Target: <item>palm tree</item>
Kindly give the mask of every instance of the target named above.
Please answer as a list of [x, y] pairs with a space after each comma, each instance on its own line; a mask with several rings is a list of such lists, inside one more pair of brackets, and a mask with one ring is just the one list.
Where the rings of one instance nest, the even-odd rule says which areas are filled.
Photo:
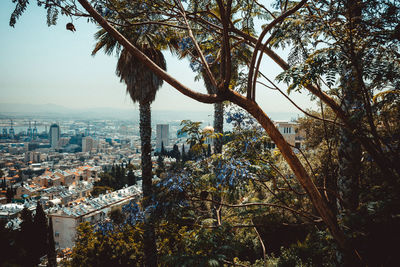
[[[156, 75], [139, 62], [124, 49], [123, 49], [120, 54], [116, 69], [117, 76], [120, 77], [120, 81], [125, 83], [128, 89], [126, 89], [134, 103], [139, 103], [140, 115], [141, 158], [143, 199], [142, 204], [144, 210], [148, 209], [152, 204], [152, 197], [153, 193], [152, 186], [151, 138], [151, 103], [155, 100], [156, 93], [163, 83], [163, 80]], [[166, 71], [166, 64], [165, 59], [161, 51], [154, 44], [158, 42], [152, 42], [155, 33], [141, 34], [140, 35], [129, 39], [134, 44], [160, 67]], [[150, 219], [145, 223], [144, 236], [144, 256], [145, 266], [157, 266], [157, 258], [156, 241], [153, 221]], [[103, 48], [106, 54], [111, 54], [115, 49], [120, 50], [119, 44], [102, 29], [97, 32], [95, 36], [98, 41], [95, 48], [92, 53], [93, 55]]]

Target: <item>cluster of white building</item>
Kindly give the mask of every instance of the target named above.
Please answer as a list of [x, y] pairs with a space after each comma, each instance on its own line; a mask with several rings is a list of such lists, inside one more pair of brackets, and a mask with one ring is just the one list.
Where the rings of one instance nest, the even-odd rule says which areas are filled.
[[105, 194], [95, 198], [91, 198], [87, 197], [56, 209], [52, 209], [48, 211], [48, 215], [51, 219], [53, 224], [55, 244], [57, 249], [72, 248], [74, 244], [76, 235], [76, 230], [79, 224], [83, 222], [89, 222], [93, 224], [104, 221], [111, 210], [115, 208], [120, 208], [124, 205], [128, 204], [131, 200], [139, 200], [141, 193], [141, 185], [139, 182], [138, 184]]
[[[116, 208], [120, 208], [124, 205], [128, 204], [131, 200], [138, 201], [141, 196], [141, 184], [139, 180], [138, 184], [105, 194], [99, 196], [95, 198], [91, 197], [90, 194], [86, 194], [72, 201], [65, 203], [61, 202], [49, 201], [48, 197], [43, 197], [39, 200], [45, 208], [45, 212], [53, 224], [53, 232], [56, 248], [57, 249], [73, 248], [76, 236], [76, 231], [79, 224], [83, 222], [88, 222], [95, 224], [106, 220], [110, 211]], [[34, 213], [38, 201], [26, 199], [24, 203], [10, 203], [0, 205], [0, 220], [7, 220], [6, 227], [12, 229], [18, 229], [22, 221], [19, 216], [25, 206]], [[82, 190], [79, 192], [90, 192], [92, 188], [90, 188], [90, 191]], [[74, 188], [70, 190], [79, 191], [79, 188]], [[88, 185], [88, 182], [83, 182], [83, 185]]]

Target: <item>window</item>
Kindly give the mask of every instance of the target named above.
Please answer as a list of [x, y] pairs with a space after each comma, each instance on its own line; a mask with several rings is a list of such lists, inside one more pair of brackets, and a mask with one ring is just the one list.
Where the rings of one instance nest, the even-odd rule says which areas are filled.
[[55, 232], [55, 237], [59, 237], [59, 232]]
[[291, 133], [291, 127], [284, 127], [284, 133]]

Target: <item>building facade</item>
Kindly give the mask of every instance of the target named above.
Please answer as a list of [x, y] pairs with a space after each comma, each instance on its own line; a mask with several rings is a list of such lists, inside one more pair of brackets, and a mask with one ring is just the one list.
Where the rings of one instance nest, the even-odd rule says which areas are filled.
[[[297, 122], [281, 121], [274, 121], [275, 126], [276, 126], [284, 138], [291, 146], [299, 149], [303, 147], [304, 133], [299, 129], [299, 125]], [[275, 144], [272, 142], [268, 144], [268, 146], [271, 150], [276, 148]]]
[[57, 148], [58, 148], [59, 144], [60, 136], [60, 128], [58, 124], [52, 124], [50, 127], [49, 133], [50, 147], [54, 149]]
[[160, 152], [161, 150], [162, 145], [164, 145], [164, 149], [167, 146], [169, 146], [169, 124], [157, 124], [156, 127], [156, 152]]
[[105, 220], [109, 212], [114, 208], [118, 208], [129, 203], [130, 201], [139, 199], [141, 194], [141, 185], [138, 184], [103, 195], [93, 199], [86, 198], [78, 203], [74, 203], [64, 207], [54, 212], [49, 214], [53, 224], [53, 231], [56, 248], [59, 249], [71, 248], [74, 246], [76, 235], [76, 230], [80, 223], [87, 222], [94, 224]]
[[97, 147], [96, 142], [92, 137], [88, 136], [82, 138], [82, 152], [91, 152], [92, 150], [96, 150]]

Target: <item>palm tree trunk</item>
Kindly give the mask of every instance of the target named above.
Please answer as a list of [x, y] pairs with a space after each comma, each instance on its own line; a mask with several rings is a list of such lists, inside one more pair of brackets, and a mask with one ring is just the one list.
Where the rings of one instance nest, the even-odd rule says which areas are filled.
[[[219, 133], [223, 134], [223, 128], [224, 110], [223, 103], [221, 102], [214, 104], [214, 129], [215, 133]], [[222, 136], [219, 136], [219, 137], [215, 139], [214, 146], [214, 153], [221, 153], [222, 151]]]
[[[150, 103], [140, 103], [139, 107], [140, 109], [140, 126], [141, 148], [141, 158], [142, 180], [143, 201], [142, 202], [143, 210], [145, 210], [153, 204], [152, 175], [151, 146], [151, 114]], [[145, 216], [146, 219], [144, 225], [144, 233], [143, 237], [144, 249], [144, 262], [146, 267], [157, 267], [157, 253], [154, 223], [151, 215], [149, 216]]]

